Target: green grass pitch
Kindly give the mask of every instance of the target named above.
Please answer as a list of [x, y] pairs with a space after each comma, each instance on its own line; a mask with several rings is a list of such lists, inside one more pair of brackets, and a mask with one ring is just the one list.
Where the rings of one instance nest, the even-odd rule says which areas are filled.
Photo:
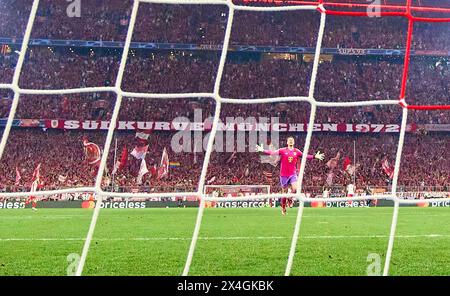
[[[85, 266], [83, 275], [181, 275], [195, 223], [197, 208], [164, 208], [160, 209], [102, 209]], [[281, 216], [279, 208], [258, 208], [254, 209], [206, 209], [191, 269], [190, 275], [284, 275], [297, 209], [290, 209], [287, 216]], [[305, 208], [292, 275], [366, 275], [369, 253], [380, 254], [382, 266], [385, 256], [393, 208]], [[80, 254], [93, 210], [79, 209], [40, 209], [36, 212], [26, 210], [0, 210], [0, 275], [66, 275], [70, 263], [66, 257], [72, 253]], [[390, 271], [390, 275], [450, 275], [450, 208], [428, 208], [402, 207], [400, 212]]]

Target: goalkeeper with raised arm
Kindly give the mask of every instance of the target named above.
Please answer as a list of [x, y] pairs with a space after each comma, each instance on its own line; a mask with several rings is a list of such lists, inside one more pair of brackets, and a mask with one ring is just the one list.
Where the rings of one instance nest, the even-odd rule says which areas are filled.
[[[298, 159], [302, 157], [303, 153], [298, 149], [294, 147], [295, 141], [293, 137], [287, 137], [287, 147], [283, 148], [273, 151], [268, 150], [264, 150], [263, 145], [256, 145], [256, 152], [262, 152], [268, 155], [279, 155], [281, 160], [280, 171], [280, 183], [284, 194], [289, 187], [293, 193], [297, 193], [297, 182], [298, 178], [297, 171], [297, 167]], [[317, 159], [321, 161], [324, 159], [324, 154], [319, 151], [314, 155], [308, 155], [306, 159]], [[281, 198], [282, 215], [286, 215], [286, 198]]]

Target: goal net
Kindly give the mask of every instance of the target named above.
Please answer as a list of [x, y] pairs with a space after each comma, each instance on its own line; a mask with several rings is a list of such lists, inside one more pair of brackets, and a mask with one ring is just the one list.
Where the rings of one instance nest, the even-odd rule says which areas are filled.
[[[82, 275], [103, 200], [108, 197], [125, 198], [137, 198], [201, 196], [195, 227], [182, 275], [188, 275], [194, 255], [205, 208], [211, 202], [220, 203], [246, 201], [262, 201], [275, 198], [290, 197], [299, 200], [299, 207], [285, 271], [285, 275], [290, 275], [296, 251], [305, 203], [318, 202], [381, 199], [394, 201], [394, 208], [383, 274], [388, 275], [398, 219], [399, 205], [405, 203], [421, 203], [421, 200], [405, 199], [398, 195], [398, 182], [407, 125], [408, 114], [413, 110], [450, 110], [450, 105], [416, 105], [408, 103], [407, 92], [408, 73], [410, 62], [414, 23], [450, 22], [450, 18], [435, 18], [427, 16], [415, 16], [414, 12], [423, 12], [420, 8], [412, 5], [413, 0], [407, 0], [405, 5], [391, 7], [378, 4], [369, 5], [363, 4], [354, 6], [342, 4], [337, 7], [332, 4], [327, 5], [326, 1], [244, 1], [251, 5], [236, 4], [231, 0], [134, 0], [116, 80], [111, 86], [48, 90], [40, 89], [27, 89], [19, 87], [19, 82], [32, 31], [37, 15], [40, 0], [34, 0], [22, 42], [20, 52], [11, 83], [0, 83], [0, 89], [6, 89], [14, 93], [11, 107], [0, 143], [0, 157], [3, 156], [21, 95], [56, 95], [112, 92], [117, 97], [113, 110], [94, 186], [72, 188], [39, 192], [39, 196], [90, 192], [94, 193], [97, 201], [76, 273]], [[124, 97], [131, 97], [145, 99], [182, 99], [209, 98], [215, 101], [214, 117], [198, 184], [197, 191], [188, 192], [154, 193], [110, 192], [103, 189], [102, 184], [109, 152], [112, 148], [115, 129]], [[213, 92], [191, 93], [149, 93], [124, 91], [123, 84], [125, 68], [130, 54], [130, 48], [139, 8], [142, 3], [185, 5], [217, 5], [226, 7], [228, 11], [224, 38], [215, 80]], [[310, 198], [304, 194], [304, 180], [305, 168], [314, 130], [318, 108], [347, 108], [362, 106], [401, 106], [402, 114], [395, 160], [393, 165], [391, 191], [387, 194], [377, 194], [338, 198]], [[289, 102], [309, 104], [310, 111], [301, 161], [297, 193], [270, 193], [270, 186], [214, 186], [206, 185], [206, 179], [215, 137], [219, 124], [222, 107], [229, 104], [270, 104]], [[238, 10], [255, 13], [268, 12], [309, 11], [316, 12], [320, 20], [314, 51], [307, 95], [251, 99], [238, 99], [221, 97], [220, 93], [233, 24], [234, 15]], [[384, 99], [341, 102], [331, 102], [318, 100], [316, 95], [318, 71], [321, 63], [322, 43], [328, 16], [372, 17], [371, 12], [381, 17], [401, 17], [407, 20], [408, 26], [402, 74], [399, 99], [383, 98]], [[30, 195], [30, 192], [14, 192], [10, 193], [0, 193], [0, 197], [21, 197]], [[439, 201], [449, 201], [448, 195], [438, 199], [430, 198], [428, 202]], [[447, 11], [436, 7], [427, 13]], [[365, 10], [355, 10], [354, 7], [361, 7]], [[370, 7], [370, 13], [365, 9]]]

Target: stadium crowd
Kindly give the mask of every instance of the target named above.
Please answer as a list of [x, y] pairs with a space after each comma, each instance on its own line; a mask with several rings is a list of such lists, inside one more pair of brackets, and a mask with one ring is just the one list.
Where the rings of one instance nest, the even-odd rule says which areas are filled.
[[[0, 187], [4, 190], [15, 190], [16, 167], [21, 175], [20, 186], [29, 186], [31, 175], [38, 163], [42, 163], [41, 172], [44, 189], [94, 185], [96, 168], [86, 164], [82, 140], [83, 136], [102, 147], [107, 133], [21, 128], [12, 130], [0, 164]], [[393, 165], [399, 136], [387, 134], [358, 136], [318, 133], [312, 138], [311, 151], [325, 151], [327, 158], [324, 163], [308, 162], [305, 178], [305, 186], [346, 185], [353, 179], [342, 168], [343, 158], [354, 158], [353, 146], [356, 145], [356, 187], [387, 186], [390, 180], [381, 168], [381, 162], [386, 159]], [[117, 49], [86, 49], [30, 47], [20, 78], [20, 87], [34, 89], [61, 89], [115, 85], [121, 52]], [[218, 66], [219, 52], [155, 51], [131, 51], [125, 72], [122, 87], [125, 91], [163, 93], [212, 92]], [[367, 58], [356, 56], [351, 58], [335, 57], [320, 63], [314, 97], [324, 101], [398, 100], [402, 70], [402, 60], [394, 58]], [[287, 96], [307, 96], [312, 64], [296, 55], [289, 60], [281, 59], [268, 55], [246, 56], [230, 53], [221, 84], [222, 97], [246, 99]], [[36, 38], [124, 41], [129, 21], [132, 0], [83, 1], [81, 18], [68, 18], [66, 14], [67, 2], [42, 0], [31, 37]], [[141, 4], [133, 41], [221, 44], [228, 13], [223, 7], [174, 6]], [[317, 13], [294, 12], [284, 13], [257, 13], [237, 12], [233, 28], [231, 44], [315, 47], [319, 19]], [[139, 190], [193, 191], [200, 176], [204, 153], [176, 153], [170, 149], [173, 134], [169, 132], [155, 132], [150, 135], [147, 163], [151, 170]], [[449, 186], [450, 149], [449, 133], [422, 135], [409, 133], [406, 137], [399, 184], [406, 186]], [[329, 16], [323, 47], [386, 48], [405, 48], [406, 20], [399, 18], [373, 18], [369, 19]], [[115, 100], [113, 92], [88, 94], [21, 96], [15, 118], [22, 119], [110, 120]], [[246, 153], [213, 153], [208, 170], [207, 181], [212, 184], [271, 184], [274, 191], [278, 190], [278, 168], [261, 162], [251, 146]], [[450, 68], [445, 59], [413, 57], [411, 64], [406, 98], [408, 102], [421, 105], [449, 104], [448, 96]], [[149, 99], [124, 98], [118, 120], [143, 121], [170, 121], [179, 116], [185, 116], [192, 120], [196, 109], [202, 109], [202, 119], [213, 115], [215, 105], [212, 99]], [[370, 123], [399, 124], [402, 110], [398, 105], [343, 108], [318, 108], [316, 123]], [[296, 102], [285, 104], [222, 104], [221, 120], [231, 116], [276, 117], [283, 123], [306, 123], [309, 119], [309, 104]], [[22, 38], [32, 1], [8, 1], [0, 3], [0, 37]], [[450, 48], [447, 36], [450, 24], [416, 24], [413, 49], [445, 50]], [[114, 176], [114, 183], [126, 191], [135, 191], [140, 162], [129, 155], [127, 167]], [[408, 123], [427, 124], [450, 124], [448, 111], [410, 111]], [[0, 56], [0, 83], [11, 83], [18, 55], [12, 53]], [[169, 149], [169, 160], [181, 165], [171, 169], [168, 178], [160, 179], [155, 177], [154, 165], [158, 165], [163, 148]], [[125, 144], [130, 152], [134, 146], [134, 132], [116, 133], [119, 155]], [[12, 91], [0, 90], [0, 115], [7, 118], [13, 95]], [[110, 150], [108, 161], [109, 181], [114, 163], [114, 149]], [[332, 169], [326, 163], [340, 152], [339, 165]], [[305, 134], [297, 134], [297, 146], [302, 147]]]
[[[16, 166], [19, 170], [22, 178], [19, 186], [28, 186], [34, 169], [38, 163], [42, 163], [41, 172], [44, 188], [51, 189], [78, 186], [93, 186], [95, 179], [96, 168], [86, 163], [81, 137], [88, 136], [89, 140], [103, 147], [107, 133], [32, 129], [14, 129], [10, 135], [4, 155], [0, 162], [0, 184], [3, 190], [12, 190], [16, 181]], [[382, 161], [386, 160], [393, 166], [398, 142], [398, 136], [385, 134], [357, 136], [346, 134], [318, 133], [313, 136], [310, 153], [320, 150], [326, 153], [326, 159], [323, 163], [313, 159], [307, 163], [305, 178], [305, 186], [318, 186], [345, 185], [353, 181], [353, 177], [343, 169], [344, 159], [348, 157], [356, 168], [356, 187], [361, 188], [368, 186], [387, 186], [391, 183], [382, 168]], [[181, 152], [176, 154], [171, 148], [172, 132], [155, 132], [150, 135], [149, 150], [146, 160], [150, 172], [144, 178], [144, 183], [139, 190], [174, 191], [195, 190], [201, 171], [204, 153]], [[401, 186], [448, 186], [450, 180], [448, 171], [450, 155], [449, 138], [448, 134], [423, 135], [407, 134], [404, 147], [401, 167], [400, 182]], [[234, 153], [213, 152], [208, 169], [207, 184], [271, 184], [274, 191], [278, 190], [278, 167], [260, 161], [260, 154], [254, 153], [254, 147], [249, 147], [246, 143], [246, 152]], [[117, 173], [114, 180], [116, 186], [123, 187], [119, 190], [131, 191], [137, 187], [136, 180], [139, 171], [140, 161], [128, 154], [126, 167]], [[158, 179], [155, 165], [159, 166], [163, 148], [167, 148], [170, 162], [179, 162], [179, 166], [170, 168], [169, 177]], [[126, 146], [129, 152], [134, 148], [134, 133], [122, 133], [116, 133], [117, 142], [116, 159], [120, 159], [123, 147]], [[115, 148], [113, 143], [108, 160], [108, 176], [110, 184], [114, 161]], [[296, 134], [297, 146], [301, 148], [304, 142], [304, 134]], [[329, 159], [336, 159], [336, 165], [330, 165]], [[286, 135], [282, 134], [280, 145], [284, 143]], [[354, 157], [353, 144], [356, 148]]]
[[[42, 0], [39, 6], [36, 22], [33, 28], [32, 38], [117, 41], [123, 41], [125, 38], [133, 1], [129, 0], [105, 0], [85, 1], [80, 8], [80, 17], [68, 17], [68, 3], [62, 1]], [[182, 5], [182, 6], [140, 3], [133, 41], [148, 42], [164, 42], [214, 44], [222, 44], [228, 13], [227, 7], [218, 5]], [[315, 46], [319, 22], [319, 14], [314, 11], [268, 12], [261, 13], [237, 11], [234, 20], [231, 44], [289, 46]], [[371, 18], [367, 17], [360, 18], [337, 16], [328, 16], [323, 46], [328, 47], [385, 48], [396, 49], [405, 47], [407, 24], [406, 18], [396, 17]], [[16, 1], [2, 1], [0, 8], [0, 37], [20, 38], [23, 36], [33, 0]], [[448, 50], [450, 46], [447, 36], [450, 28], [449, 23], [416, 23], [413, 41], [413, 49]], [[423, 3], [423, 6], [448, 7], [448, 1], [441, 1], [438, 3]], [[448, 16], [448, 14], [435, 13], [430, 16], [438, 17]], [[239, 4], [245, 1], [234, 1]]]
[[[187, 52], [145, 52], [131, 57], [124, 73], [123, 90], [133, 92], [173, 93], [201, 92], [212, 93], [218, 62], [217, 55], [209, 56], [197, 55]], [[20, 80], [20, 87], [34, 89], [60, 89], [114, 85], [118, 69], [119, 55], [115, 54], [57, 52], [47, 48], [33, 48], [25, 63]], [[354, 60], [340, 59], [321, 63], [316, 81], [316, 96], [318, 100], [332, 102], [398, 99], [402, 69], [401, 62], [358, 58]], [[231, 98], [248, 99], [287, 96], [307, 96], [311, 72], [311, 64], [301, 60], [279, 60], [263, 58], [256, 60], [237, 61], [231, 58], [225, 68], [221, 86], [221, 96]], [[115, 101], [114, 93], [76, 94], [62, 96], [22, 96], [16, 118], [49, 119], [85, 119], [91, 109], [98, 115], [92, 119], [109, 120], [111, 112], [98, 112], [96, 105], [109, 106], [110, 110]], [[435, 60], [413, 59], [409, 76], [406, 100], [410, 104], [425, 105], [448, 104], [448, 96], [450, 68], [445, 64], [436, 65]], [[400, 122], [401, 109], [398, 105], [386, 106], [366, 107], [338, 108], [320, 108], [316, 121], [328, 123], [382, 123], [391, 124]], [[235, 114], [258, 117], [277, 116], [293, 122], [307, 122], [310, 112], [300, 112], [295, 108], [288, 108], [275, 104], [226, 106], [222, 107], [223, 115]], [[158, 99], [144, 101], [130, 98], [123, 103], [120, 116], [120, 120], [150, 120], [156, 117], [154, 110], [164, 108], [169, 102]], [[445, 112], [434, 111], [409, 112], [410, 123], [449, 123], [449, 118]], [[11, 83], [16, 56], [0, 56], [0, 83]], [[155, 119], [169, 121], [185, 112], [185, 105], [173, 104], [171, 108]], [[4, 100], [1, 111], [4, 116], [9, 108], [10, 100]], [[12, 93], [4, 90], [0, 92], [2, 98], [12, 98]], [[201, 107], [211, 111], [212, 101]], [[310, 109], [306, 104], [302, 109]]]

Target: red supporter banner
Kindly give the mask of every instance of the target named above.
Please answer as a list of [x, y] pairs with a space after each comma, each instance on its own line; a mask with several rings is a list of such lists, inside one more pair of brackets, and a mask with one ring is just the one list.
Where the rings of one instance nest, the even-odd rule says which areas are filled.
[[[197, 131], [211, 131], [211, 123], [168, 122], [154, 121], [145, 122], [137, 121], [119, 121], [116, 130], [128, 130], [132, 131], [139, 130], [164, 131], [180, 131], [184, 130]], [[340, 123], [338, 124], [314, 124], [313, 132], [337, 132], [376, 133], [400, 133], [400, 124], [350, 124]], [[218, 130], [223, 131], [267, 131], [290, 132], [306, 132], [308, 124], [302, 123], [219, 123]], [[107, 130], [110, 124], [109, 121], [96, 121], [88, 120], [84, 121], [72, 120], [42, 120], [43, 127], [50, 129], [81, 130]], [[407, 132], [413, 132], [417, 130], [418, 126], [410, 123], [407, 127]], [[450, 126], [446, 126], [448, 131]]]

